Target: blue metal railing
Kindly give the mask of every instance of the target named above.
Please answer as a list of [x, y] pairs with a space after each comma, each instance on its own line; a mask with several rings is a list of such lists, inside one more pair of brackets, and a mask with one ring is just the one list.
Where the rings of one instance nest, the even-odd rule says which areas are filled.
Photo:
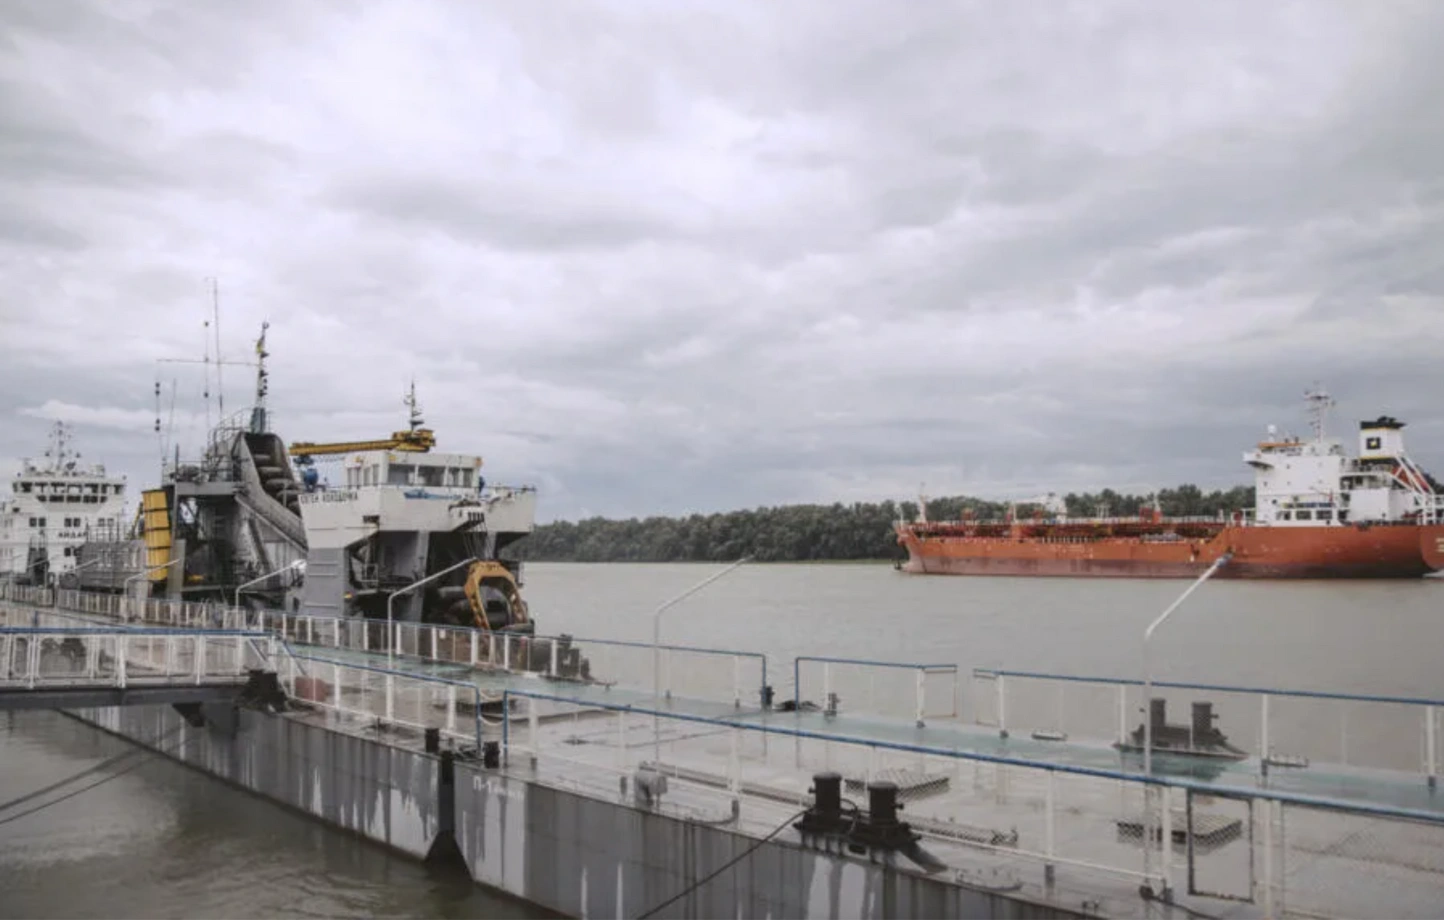
[[[647, 650], [654, 648], [650, 643], [624, 640], [558, 635], [509, 633], [461, 625], [447, 625], [394, 621], [391, 627], [397, 631], [412, 631], [418, 635], [415, 657], [425, 660], [430, 657], [422, 652], [419, 636], [423, 630], [432, 630], [442, 634], [454, 634], [468, 638], [484, 639], [499, 638], [512, 641], [548, 641], [556, 647], [564, 640], [574, 648], [613, 647]], [[708, 656], [720, 659], [731, 658], [755, 662], [759, 670], [758, 698], [767, 685], [768, 661], [765, 654], [753, 651], [670, 644], [661, 644], [655, 647], [662, 651]], [[296, 614], [277, 611], [260, 612], [267, 624], [273, 619], [284, 618], [298, 622], [309, 620], [359, 626], [385, 622], [332, 614]], [[403, 655], [411, 654], [400, 650], [400, 643], [396, 643], [398, 647], [395, 653]], [[284, 630], [277, 629], [277, 635], [285, 635]], [[368, 651], [384, 651], [384, 648]]]
[[1103, 768], [962, 750], [925, 744], [901, 742], [824, 732], [783, 725], [766, 724], [740, 719], [651, 709], [644, 706], [579, 699], [536, 691], [507, 689], [502, 691], [502, 747], [504, 752], [510, 748], [510, 706], [512, 698], [524, 698], [753, 732], [898, 752], [931, 756], [1161, 787], [1181, 788], [1200, 794], [1272, 801], [1365, 815], [1422, 821], [1435, 825], [1444, 825], [1444, 813], [1379, 804], [1365, 801], [1336, 799], [1261, 787], [1225, 785], [1174, 775], [1133, 773]]
[[[472, 694], [474, 708], [474, 738], [478, 755], [482, 748], [482, 729], [484, 722], [481, 712], [482, 704], [481, 688], [473, 683], [387, 668], [360, 664], [317, 656], [292, 653], [292, 657], [297, 660], [330, 665], [336, 668], [342, 668], [385, 675], [388, 679], [397, 677], [418, 682], [463, 688]], [[387, 688], [388, 706], [391, 690]]]
[[273, 639], [273, 634], [257, 630], [209, 630], [163, 627], [159, 628], [139, 627], [111, 627], [107, 626], [91, 628], [77, 627], [33, 627], [0, 627], [0, 634], [90, 635], [163, 636], [212, 637], [231, 637]]
[[911, 670], [916, 671], [950, 671], [956, 673], [958, 665], [947, 663], [938, 663], [934, 664], [906, 662], [885, 661], [823, 656], [795, 656], [793, 660], [794, 684], [794, 706], [801, 705], [801, 690], [800, 667], [802, 662], [809, 662]]
[[[1444, 699], [1380, 695], [1350, 694], [1337, 692], [1167, 681], [1153, 680], [1152, 686], [1162, 688], [1200, 690], [1204, 691], [1362, 702], [1386, 703], [1421, 706], [1444, 706]], [[974, 668], [971, 674], [976, 677], [1010, 677], [1120, 686], [1142, 686], [1145, 681], [1129, 678], [1073, 675], [981, 668]]]

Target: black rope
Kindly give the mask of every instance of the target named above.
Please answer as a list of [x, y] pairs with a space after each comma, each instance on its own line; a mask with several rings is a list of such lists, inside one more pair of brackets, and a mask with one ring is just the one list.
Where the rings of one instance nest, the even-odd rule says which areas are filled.
[[[163, 753], [147, 747], [142, 746], [119, 754], [57, 782], [1, 804], [0, 811], [6, 810], [60, 788], [86, 776], [105, 769], [129, 758], [141, 756], [148, 753]], [[1, 826], [38, 812], [126, 774], [144, 765], [148, 761], [141, 759], [136, 763], [62, 796], [0, 820]], [[177, 726], [152, 740], [149, 744], [156, 744], [181, 730], [185, 726]]]
[[0, 811], [4, 811], [55, 790], [93, 773], [104, 770], [122, 761], [139, 755], [142, 751], [135, 749], [131, 749], [107, 759], [87, 769], [54, 783], [35, 790], [19, 797], [0, 804]]
[[809, 811], [804, 810], [790, 816], [783, 822], [741, 854], [728, 862], [713, 872], [667, 900], [655, 906], [639, 916], [636, 920], [645, 920], [708, 883], [747, 857]]

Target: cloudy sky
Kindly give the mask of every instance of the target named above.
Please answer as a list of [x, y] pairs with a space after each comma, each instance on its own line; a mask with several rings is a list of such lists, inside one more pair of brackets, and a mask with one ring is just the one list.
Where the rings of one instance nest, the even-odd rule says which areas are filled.
[[[401, 395], [412, 376], [443, 448], [483, 453], [492, 479], [540, 485], [542, 518], [707, 511], [785, 502], [908, 498], [917, 491], [1027, 497], [1044, 490], [1248, 482], [1239, 454], [1272, 422], [1302, 430], [1302, 392], [1318, 379], [1338, 396], [1337, 434], [1382, 411], [1406, 418], [1415, 457], [1444, 472], [1444, 117], [1444, 4], [1433, 0], [1172, 3], [739, 0], [220, 3], [51, 0], [0, 8], [0, 464], [41, 449], [48, 418], [72, 419], [81, 451], [147, 485], [157, 477], [154, 383], [163, 381], [165, 427], [194, 455], [207, 418], [202, 368], [156, 360], [204, 356], [211, 276], [220, 280], [222, 351], [246, 361], [262, 320], [270, 320], [272, 403], [283, 437], [312, 440], [375, 437], [405, 424]], [[249, 403], [250, 368], [224, 368], [227, 413]]]

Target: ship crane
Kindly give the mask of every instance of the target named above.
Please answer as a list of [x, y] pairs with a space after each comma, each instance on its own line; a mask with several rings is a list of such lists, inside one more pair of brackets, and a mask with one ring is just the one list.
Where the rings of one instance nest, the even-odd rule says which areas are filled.
[[435, 445], [434, 431], [423, 429], [393, 432], [390, 438], [365, 441], [337, 442], [294, 442], [289, 447], [290, 453], [298, 458], [379, 450], [425, 453]]
[[417, 400], [413, 381], [403, 401], [410, 411], [409, 430], [393, 432], [390, 438], [362, 441], [338, 442], [295, 442], [289, 446], [290, 454], [305, 466], [311, 457], [379, 450], [392, 450], [402, 452], [425, 453], [435, 446], [435, 435], [431, 429], [423, 427], [424, 423]]

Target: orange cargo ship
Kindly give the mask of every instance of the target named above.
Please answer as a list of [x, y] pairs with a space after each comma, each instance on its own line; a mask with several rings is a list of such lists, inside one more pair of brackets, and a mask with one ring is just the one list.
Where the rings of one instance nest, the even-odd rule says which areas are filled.
[[1339, 441], [1324, 437], [1324, 416], [1332, 401], [1323, 392], [1308, 393], [1314, 416], [1314, 439], [1278, 438], [1273, 434], [1243, 457], [1256, 471], [1255, 509], [1226, 518], [1165, 518], [1155, 506], [1132, 518], [1067, 518], [1057, 506], [1037, 513], [1029, 520], [977, 521], [929, 522], [921, 512], [916, 522], [896, 524], [898, 541], [910, 554], [902, 570], [915, 573], [973, 575], [1148, 577], [1177, 578], [1198, 576], [1225, 553], [1231, 555], [1216, 577], [1255, 578], [1415, 578], [1444, 568], [1444, 496], [1403, 451], [1402, 422], [1386, 416], [1360, 425], [1358, 458], [1347, 457]]

